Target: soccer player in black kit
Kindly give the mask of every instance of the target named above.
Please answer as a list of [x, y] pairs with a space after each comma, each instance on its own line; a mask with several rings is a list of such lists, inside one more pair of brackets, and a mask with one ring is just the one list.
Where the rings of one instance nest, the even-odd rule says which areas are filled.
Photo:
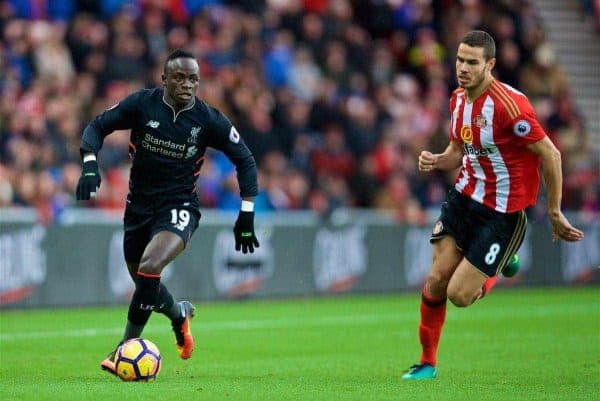
[[[207, 146], [220, 150], [235, 164], [242, 199], [240, 212], [234, 226], [235, 249], [244, 253], [251, 252], [260, 245], [254, 232], [254, 198], [257, 194], [257, 176], [255, 160], [237, 131], [225, 115], [195, 97], [199, 81], [199, 66], [192, 54], [178, 49], [167, 58], [162, 77], [164, 87], [139, 90], [95, 118], [84, 129], [81, 147], [83, 170], [77, 188], [77, 200], [88, 200], [94, 197], [101, 181], [96, 156], [102, 146], [104, 138], [115, 130], [131, 129], [129, 150], [132, 160], [129, 187], [124, 218], [124, 253], [129, 272], [136, 286], [129, 308], [123, 341], [140, 336], [152, 312], [159, 312], [170, 318], [176, 339], [176, 346], [181, 359], [188, 359], [192, 354], [194, 343], [189, 323], [194, 314], [194, 306], [188, 301], [177, 302], [160, 280], [162, 269], [182, 252], [199, 223], [200, 215], [195, 185]], [[100, 363], [103, 369], [115, 374], [114, 350]]]

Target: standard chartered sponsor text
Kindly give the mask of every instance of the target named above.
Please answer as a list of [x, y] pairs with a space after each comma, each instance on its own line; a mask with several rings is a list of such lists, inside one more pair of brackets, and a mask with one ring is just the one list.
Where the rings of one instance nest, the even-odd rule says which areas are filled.
[[185, 148], [185, 144], [179, 144], [175, 143], [170, 140], [166, 140], [160, 139], [155, 137], [150, 134], [146, 133], [142, 142], [142, 146], [143, 148], [155, 153], [174, 158], [183, 158]]

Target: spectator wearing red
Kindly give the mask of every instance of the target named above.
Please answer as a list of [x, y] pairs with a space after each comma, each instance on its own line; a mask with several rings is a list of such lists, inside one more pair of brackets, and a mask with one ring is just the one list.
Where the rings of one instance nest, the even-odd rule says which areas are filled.
[[324, 129], [322, 146], [313, 151], [311, 157], [311, 165], [314, 175], [318, 177], [322, 175], [330, 175], [340, 177], [347, 179], [354, 173], [356, 167], [356, 163], [352, 154], [347, 147], [344, 132], [339, 124], [333, 123], [329, 123]]

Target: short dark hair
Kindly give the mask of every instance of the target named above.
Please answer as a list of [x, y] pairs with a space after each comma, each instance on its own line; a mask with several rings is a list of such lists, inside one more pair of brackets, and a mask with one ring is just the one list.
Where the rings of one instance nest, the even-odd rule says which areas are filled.
[[167, 64], [172, 60], [179, 58], [190, 58], [195, 60], [195, 59], [194, 55], [190, 52], [181, 49], [177, 49], [170, 54], [165, 61], [164, 66], [164, 70], [166, 73], [167, 65]]
[[491, 59], [495, 57], [496, 47], [494, 39], [487, 32], [478, 30], [474, 30], [469, 32], [464, 36], [460, 42], [472, 47], [482, 47], [484, 50], [483, 54], [486, 61]]

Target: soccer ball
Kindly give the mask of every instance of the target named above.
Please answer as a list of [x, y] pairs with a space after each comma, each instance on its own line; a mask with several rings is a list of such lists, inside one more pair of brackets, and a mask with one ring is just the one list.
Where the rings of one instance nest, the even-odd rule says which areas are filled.
[[125, 381], [151, 381], [155, 379], [159, 372], [161, 367], [161, 359], [160, 352], [157, 346], [149, 340], [140, 338], [134, 338], [126, 341], [117, 349], [115, 365], [118, 376]]

